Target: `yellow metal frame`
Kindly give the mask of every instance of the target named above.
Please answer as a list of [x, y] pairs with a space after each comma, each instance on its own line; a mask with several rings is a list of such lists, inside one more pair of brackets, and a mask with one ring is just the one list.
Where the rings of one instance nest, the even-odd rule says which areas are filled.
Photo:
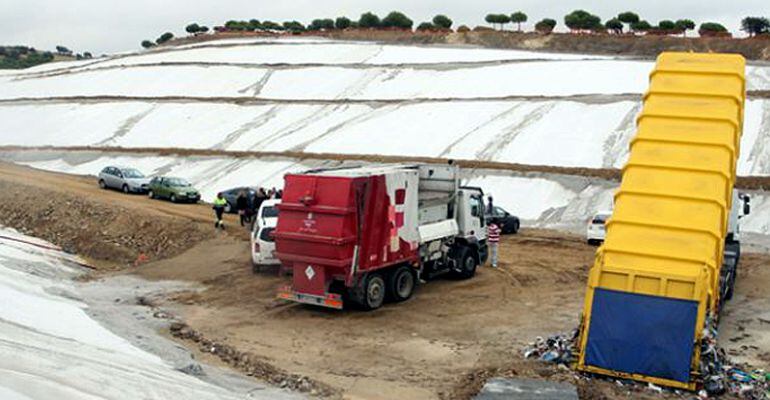
[[699, 369], [701, 332], [708, 313], [718, 313], [719, 279], [741, 137], [745, 96], [745, 60], [740, 55], [683, 53], [663, 53], [658, 58], [655, 69], [650, 75], [650, 88], [644, 97], [644, 106], [637, 120], [637, 136], [631, 141], [628, 164], [623, 168], [621, 185], [615, 196], [615, 209], [608, 222], [605, 242], [597, 251], [594, 264], [589, 274], [579, 341], [580, 352], [576, 368], [583, 371], [694, 391], [697, 381], [681, 382], [619, 371], [612, 371], [585, 364], [585, 350], [590, 328], [594, 290], [598, 288], [696, 301], [698, 306], [694, 340], [696, 344], [691, 361], [691, 376], [697, 376]]

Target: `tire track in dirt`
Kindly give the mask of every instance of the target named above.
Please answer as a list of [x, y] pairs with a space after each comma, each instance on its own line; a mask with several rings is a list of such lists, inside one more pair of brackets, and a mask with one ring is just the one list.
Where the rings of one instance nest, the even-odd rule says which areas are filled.
[[481, 160], [488, 161], [493, 159], [509, 145], [513, 142], [520, 133], [526, 128], [538, 122], [555, 107], [555, 103], [551, 102], [540, 105], [536, 108], [528, 113], [526, 118], [502, 129], [500, 133], [493, 138], [490, 142], [486, 144], [484, 148], [476, 153], [476, 157]]
[[747, 162], [752, 166], [751, 171], [752, 174], [766, 174], [770, 172], [770, 149], [768, 144], [770, 143], [770, 101], [763, 104], [762, 118], [758, 135], [753, 144]]
[[625, 116], [614, 130], [612, 134], [607, 138], [603, 145], [603, 159], [602, 166], [606, 168], [613, 168], [620, 158], [620, 154], [627, 151], [629, 142], [636, 129], [636, 117], [641, 111], [642, 107], [642, 103], [638, 101], [634, 106]]
[[443, 150], [439, 153], [438, 157], [442, 157], [446, 156], [451, 153], [454, 148], [465, 140], [472, 135], [472, 134], [497, 121], [505, 118], [510, 115], [515, 114], [522, 105], [523, 104], [516, 104], [511, 107], [495, 115], [491, 118], [476, 126], [474, 128], [463, 134], [457, 139], [451, 143]]
[[96, 146], [105, 146], [111, 144], [115, 144], [117, 140], [125, 136], [139, 123], [153, 112], [158, 106], [154, 104], [149, 107], [149, 108], [134, 115], [125, 120], [112, 136], [94, 144]]

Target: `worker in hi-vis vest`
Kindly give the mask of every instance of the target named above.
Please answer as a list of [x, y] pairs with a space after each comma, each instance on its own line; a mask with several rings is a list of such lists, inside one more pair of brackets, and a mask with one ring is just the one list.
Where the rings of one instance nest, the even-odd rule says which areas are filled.
[[216, 217], [215, 228], [225, 229], [223, 218], [224, 211], [228, 201], [224, 198], [222, 193], [220, 191], [214, 201], [213, 208], [215, 212]]

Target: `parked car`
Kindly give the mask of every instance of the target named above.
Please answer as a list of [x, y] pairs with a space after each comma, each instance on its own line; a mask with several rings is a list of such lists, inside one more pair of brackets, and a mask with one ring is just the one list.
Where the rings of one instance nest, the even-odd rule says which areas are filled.
[[516, 234], [520, 227], [520, 222], [519, 218], [511, 214], [502, 208], [497, 206], [495, 206], [492, 213], [485, 216], [488, 221], [495, 222], [501, 229], [501, 234]]
[[253, 227], [251, 238], [251, 242], [253, 269], [256, 274], [264, 266], [269, 266], [280, 265], [280, 261], [275, 257], [275, 243], [273, 234], [278, 221], [278, 209], [276, 206], [281, 200], [266, 200], [259, 209], [257, 218]]
[[587, 243], [591, 245], [600, 245], [604, 241], [606, 233], [605, 225], [612, 213], [611, 211], [600, 211], [591, 218], [588, 223], [586, 233], [587, 239]]
[[236, 201], [241, 191], [245, 191], [246, 194], [249, 200], [249, 204], [256, 204], [256, 197], [258, 188], [248, 187], [237, 187], [222, 192], [223, 196], [227, 202], [225, 209], [226, 213], [237, 213]]
[[167, 199], [173, 202], [188, 202], [197, 203], [200, 199], [200, 192], [184, 179], [173, 177], [155, 177], [150, 181], [148, 194], [150, 198], [156, 199], [157, 198]]
[[102, 169], [98, 176], [98, 183], [101, 189], [105, 189], [109, 188], [122, 190], [125, 193], [146, 193], [149, 189], [149, 185], [150, 179], [146, 177], [141, 172], [133, 168], [109, 166]]
[[279, 211], [277, 206], [282, 201], [279, 199], [268, 199], [263, 202], [259, 209], [257, 213], [257, 217], [255, 220], [255, 226], [267, 226], [271, 224], [274, 226], [277, 222], [277, 219], [279, 215]]

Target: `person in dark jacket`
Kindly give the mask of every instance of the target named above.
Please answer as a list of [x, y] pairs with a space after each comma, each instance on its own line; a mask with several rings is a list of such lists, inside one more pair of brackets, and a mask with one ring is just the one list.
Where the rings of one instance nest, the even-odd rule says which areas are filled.
[[240, 219], [240, 225], [245, 226], [249, 222], [249, 218], [247, 214], [248, 210], [248, 198], [245, 191], [240, 191], [236, 199], [236, 209], [239, 215]]
[[257, 213], [258, 213], [261, 206], [264, 201], [268, 198], [267, 194], [264, 189], [265, 188], [259, 188], [255, 196], [254, 213], [255, 217]]

